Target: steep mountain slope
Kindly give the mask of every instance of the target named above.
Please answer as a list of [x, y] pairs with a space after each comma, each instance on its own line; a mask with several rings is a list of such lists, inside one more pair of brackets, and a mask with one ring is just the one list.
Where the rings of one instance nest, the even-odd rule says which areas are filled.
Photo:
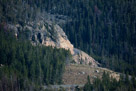
[[10, 25], [9, 23], [8, 27], [9, 29], [16, 30], [15, 33], [15, 34], [18, 38], [21, 34], [19, 31], [19, 30], [25, 32], [25, 35], [27, 31], [28, 32], [27, 39], [29, 39], [33, 44], [34, 45], [42, 44], [41, 45], [56, 47], [59, 48], [63, 48], [67, 50], [70, 50], [71, 54], [75, 53], [73, 51], [73, 46], [67, 38], [67, 37], [60, 26], [56, 24], [51, 23], [46, 21], [39, 21], [37, 22], [29, 22], [29, 23], [24, 25], [24, 26], [19, 25], [21, 24], [14, 25]]
[[[91, 57], [82, 51], [74, 48], [73, 46], [68, 39], [63, 30], [59, 25], [52, 23], [52, 21], [48, 21], [45, 19], [43, 20], [38, 21], [30, 22], [27, 23], [23, 26], [19, 24], [13, 25], [14, 24], [9, 24], [7, 25], [8, 29], [13, 30], [15, 34], [15, 35], [17, 38], [21, 37], [22, 33], [23, 32], [26, 37], [26, 39], [30, 40], [31, 41], [33, 45], [42, 45], [55, 47], [59, 48], [63, 48], [67, 50], [71, 50], [70, 51], [73, 56], [73, 59], [75, 63], [80, 64], [84, 64], [92, 66], [97, 67], [99, 63], [97, 62]], [[71, 61], [73, 60], [69, 60], [69, 64]]]
[[75, 62], [76, 63], [78, 64], [89, 65], [93, 67], [96, 67], [100, 65], [97, 61], [96, 61], [90, 56], [86, 53], [78, 49], [74, 48], [74, 52], [73, 59]]
[[61, 84], [62, 82], [62, 75], [64, 71], [65, 65], [65, 60], [67, 60], [67, 58], [71, 58], [71, 56], [70, 52], [65, 50], [66, 49], [60, 49], [49, 47], [39, 45], [35, 46], [33, 46], [31, 42], [25, 39], [21, 40], [20, 38], [16, 39], [14, 35], [13, 31], [6, 30], [0, 27], [0, 91], [42, 91], [39, 89], [39, 85], [41, 88], [41, 85], [55, 84]]
[[[16, 69], [20, 80], [28, 79], [33, 82], [38, 82], [42, 84], [57, 84], [61, 83], [64, 66], [67, 64], [63, 79], [65, 84], [77, 82], [81, 83], [85, 83], [87, 75], [88, 75], [93, 79], [101, 77], [102, 73], [105, 71], [109, 73], [114, 75], [113, 77], [117, 79], [119, 78], [119, 74], [106, 69], [101, 68], [106, 67], [118, 72], [122, 72], [136, 76], [136, 11], [136, 1], [134, 0], [95, 0], [0, 0], [0, 32], [4, 30], [1, 34], [0, 48], [0, 73], [2, 72], [3, 75], [0, 74], [0, 80], [2, 79], [2, 86], [0, 83], [0, 87], [6, 87], [4, 82], [8, 83], [18, 79], [15, 77], [12, 81], [12, 74], [16, 73]], [[12, 37], [5, 38], [8, 34], [10, 29], [16, 38]], [[124, 82], [126, 82], [126, 86], [130, 83], [136, 83], [136, 82], [129, 82], [129, 78], [125, 77]], [[107, 87], [107, 82], [104, 83]], [[45, 47], [46, 46], [51, 46], [53, 47]], [[72, 60], [70, 54], [72, 54]], [[22, 86], [24, 88], [28, 86]], [[24, 41], [21, 43], [22, 39]], [[27, 45], [30, 41], [31, 43]], [[41, 49], [44, 48], [45, 46], [44, 50]], [[134, 87], [136, 88], [136, 84]], [[102, 89], [105, 87], [104, 85]], [[127, 88], [131, 88], [131, 86]], [[98, 66], [101, 65], [101, 67]]]
[[136, 47], [135, 49], [136, 43], [136, 36], [135, 38], [136, 32], [136, 27], [135, 29], [136, 23], [136, 11], [135, 13], [136, 7], [136, 1], [134, 0], [127, 0], [123, 1], [115, 0], [109, 0], [105, 1], [101, 0], [64, 0], [58, 0], [60, 1], [54, 0], [9, 0], [0, 0], [0, 22], [5, 22], [24, 25], [26, 23], [35, 21], [39, 21], [39, 17], [43, 16], [46, 17], [46, 20], [51, 21], [56, 24], [58, 24], [62, 27], [71, 43], [77, 48], [91, 55], [98, 61], [102, 64], [103, 67], [107, 67], [114, 70], [119, 72], [123, 72], [127, 73], [128, 72], [131, 74], [136, 74], [136, 70], [135, 72], [136, 66], [136, 61], [135, 63], [136, 55]]

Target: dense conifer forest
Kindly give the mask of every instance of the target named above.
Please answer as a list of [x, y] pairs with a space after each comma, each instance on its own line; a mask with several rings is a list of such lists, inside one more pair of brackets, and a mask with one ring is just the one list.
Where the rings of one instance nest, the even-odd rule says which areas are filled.
[[[38, 91], [42, 85], [55, 84], [61, 84], [62, 82], [62, 75], [64, 71], [65, 65], [65, 61], [71, 56], [69, 51], [67, 51], [63, 49], [59, 49], [50, 47], [40, 46], [34, 46], [28, 41], [27, 41], [20, 39], [16, 39], [12, 32], [12, 31], [7, 30], [7, 31], [0, 29], [0, 72], [0, 90], [3, 91], [18, 91], [22, 90], [27, 91], [34, 91], [34, 90]], [[22, 32], [22, 36], [26, 36], [23, 34]]]
[[[136, 80], [134, 76], [130, 79], [129, 75], [128, 74], [124, 75], [121, 75], [120, 80], [118, 81], [115, 79], [111, 77], [110, 76], [109, 74], [104, 72], [102, 76], [102, 79], [96, 78], [93, 83], [93, 85], [90, 81], [90, 77], [89, 76], [87, 77], [88, 81], [85, 85], [83, 89], [83, 91], [135, 91], [136, 87]], [[77, 91], [79, 91], [82, 89], [77, 89]]]
[[[64, 30], [69, 39], [74, 46], [86, 52], [90, 55], [97, 61], [101, 64], [102, 67], [106, 67], [113, 70], [118, 72], [125, 73], [136, 76], [136, 0], [0, 0], [0, 24], [6, 23], [21, 24], [22, 26], [26, 24], [26, 22], [31, 21], [37, 20], [38, 22], [38, 17], [43, 13], [48, 13], [54, 15], [63, 15], [69, 17], [65, 24], [60, 25]], [[27, 90], [35, 88], [32, 86], [37, 86], [37, 84], [50, 84], [61, 83], [61, 78], [64, 70], [65, 64], [64, 59], [65, 61], [67, 57], [71, 56], [69, 52], [63, 49], [59, 49], [50, 47], [38, 46], [32, 46], [30, 42], [24, 39], [26, 35], [22, 33], [22, 37], [18, 39], [12, 36], [12, 32], [8, 33], [9, 30], [3, 30], [2, 26], [0, 26], [0, 64], [3, 64], [0, 69], [0, 88], [7, 91], [12, 89], [12, 91], [16, 89], [22, 89]], [[97, 78], [93, 85], [89, 82], [85, 85], [84, 89], [89, 89], [93, 90], [96, 86], [98, 91], [111, 91], [116, 89], [119, 90], [123, 90], [125, 86], [126, 90], [133, 91], [136, 87], [135, 80], [124, 82], [127, 80], [121, 80], [118, 82], [109, 80], [110, 78], [106, 76], [108, 78], [103, 78], [103, 80], [98, 79]], [[10, 86], [7, 90], [5, 86]], [[4, 87], [1, 83], [6, 84]], [[104, 90], [98, 90], [102, 88]], [[126, 84], [130, 84], [129, 86]], [[126, 79], [127, 77], [123, 78]]]
[[77, 10], [75, 9], [74, 13], [72, 13], [73, 18], [72, 22], [68, 23], [65, 27], [65, 30], [70, 40], [74, 45], [76, 47], [81, 49], [85, 51], [92, 56], [98, 61], [102, 64], [103, 67], [107, 67], [111, 69], [119, 72], [123, 72], [127, 73], [128, 72], [131, 74], [135, 73], [136, 74], [136, 46], [136, 36], [135, 38], [136, 32], [136, 5], [136, 1], [134, 0], [88, 0], [88, 4], [87, 1], [81, 0], [80, 1], [82, 2], [74, 3], [72, 4], [78, 4], [72, 6], [76, 6]]
[[0, 21], [3, 22], [7, 22], [18, 23], [18, 22], [23, 25], [25, 22], [34, 20], [38, 18], [39, 14], [43, 12], [47, 12], [51, 14], [58, 14], [68, 16], [70, 19], [66, 24], [62, 25], [63, 28], [70, 40], [74, 45], [75, 47], [80, 49], [86, 52], [92, 56], [98, 61], [102, 64], [103, 67], [107, 67], [113, 70], [120, 72], [125, 72], [125, 73], [129, 72], [129, 74], [136, 74], [136, 46], [136, 36], [135, 38], [136, 32], [136, 1], [134, 0], [58, 0], [25, 0], [0, 0]]

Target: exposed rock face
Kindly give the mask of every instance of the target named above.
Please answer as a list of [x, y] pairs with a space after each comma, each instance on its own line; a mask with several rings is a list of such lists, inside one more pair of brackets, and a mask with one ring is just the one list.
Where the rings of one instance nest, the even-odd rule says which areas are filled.
[[40, 44], [41, 45], [50, 46], [59, 48], [63, 48], [67, 50], [71, 50], [70, 51], [73, 56], [73, 59], [75, 63], [79, 64], [83, 64], [88, 65], [88, 64], [93, 67], [97, 67], [98, 65], [98, 63], [91, 57], [87, 54], [80, 50], [76, 49], [75, 50], [73, 46], [70, 42], [64, 32], [60, 26], [51, 22], [44, 20], [40, 20], [42, 21], [28, 22], [27, 24], [21, 25], [20, 24], [14, 25], [9, 24], [8, 27], [10, 29], [14, 30], [15, 32], [15, 36], [18, 37], [19, 37], [21, 32], [19, 31], [24, 31], [25, 35], [27, 35], [27, 39], [29, 39], [32, 43], [34, 45]]
[[88, 64], [93, 67], [96, 67], [100, 64], [94, 60], [94, 59], [84, 52], [78, 49], [74, 48], [74, 52], [75, 54], [73, 56], [74, 61], [78, 64], [81, 64], [88, 65]]
[[67, 50], [70, 50], [71, 54], [74, 54], [73, 47], [73, 46], [70, 42], [62, 29], [59, 25], [51, 23], [45, 21], [42, 21], [38, 22], [30, 22], [24, 26], [18, 25], [8, 25], [9, 28], [13, 30], [15, 30], [15, 36], [19, 36], [19, 28], [22, 31], [27, 31], [27, 32], [29, 31], [28, 39], [32, 41], [32, 44], [37, 45], [37, 44], [41, 44], [46, 46], [50, 46], [59, 48], [63, 48]]

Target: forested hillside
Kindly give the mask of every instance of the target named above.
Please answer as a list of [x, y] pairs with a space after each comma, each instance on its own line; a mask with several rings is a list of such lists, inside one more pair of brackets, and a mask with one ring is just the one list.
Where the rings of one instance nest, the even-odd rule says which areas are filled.
[[[64, 28], [70, 40], [76, 47], [81, 49], [85, 51], [91, 55], [98, 61], [103, 64], [104, 67], [107, 67], [112, 69], [116, 71], [127, 72], [133, 73], [133, 71], [136, 75], [135, 69], [136, 71], [136, 46], [136, 36], [135, 38], [136, 32], [136, 27], [135, 29], [136, 23], [136, 1], [134, 0], [99, 0], [93, 1], [88, 0], [88, 2], [83, 0], [84, 1], [80, 0], [82, 2], [76, 2], [79, 4], [71, 6], [78, 8], [74, 10], [71, 16], [73, 16], [73, 21], [67, 24]], [[77, 3], [72, 3], [75, 4]]]
[[[20, 39], [16, 39], [12, 31], [7, 30], [3, 30], [1, 27], [0, 32], [0, 90], [3, 91], [35, 91], [33, 90], [39, 91], [41, 86], [41, 85], [56, 84], [61, 84], [62, 82], [62, 75], [64, 71], [65, 65], [65, 61], [71, 56], [69, 51], [67, 51], [63, 49], [59, 49], [50, 47], [40, 46], [34, 46], [28, 41], [27, 41]], [[23, 32], [22, 35], [23, 37]]]
[[[106, 67], [114, 71], [123, 73], [127, 73], [127, 76], [117, 82], [117, 81], [104, 74], [105, 78], [100, 79], [96, 79], [93, 84], [88, 81], [88, 82], [83, 89], [86, 91], [89, 90], [114, 90], [124, 90], [125, 87], [127, 91], [128, 90], [135, 90], [136, 84], [135, 77], [129, 80], [128, 74], [131, 75], [136, 76], [136, 0], [0, 0], [0, 90], [5, 91], [11, 91], [26, 90], [30, 91], [37, 90], [41, 90], [40, 85], [57, 84], [62, 83], [62, 76], [65, 66], [65, 61], [72, 56], [71, 55], [70, 52], [63, 49], [59, 49], [55, 47], [46, 47], [38, 44], [40, 41], [41, 43], [48, 38], [42, 37], [41, 41], [42, 31], [40, 30], [46, 30], [50, 33], [45, 32], [45, 35], [50, 35], [49, 37], [54, 41], [58, 41], [55, 33], [53, 27], [49, 29], [49, 27], [59, 24], [59, 29], [63, 28], [66, 35], [63, 33], [60, 38], [64, 38], [71, 42], [72, 48], [76, 48], [84, 51], [90, 55], [99, 62], [102, 67]], [[33, 41], [37, 38], [36, 46], [32, 45], [28, 38], [30, 38], [30, 30], [32, 34], [34, 29], [37, 33], [36, 37], [31, 36]], [[41, 24], [45, 27], [40, 26], [39, 20], [45, 20], [47, 24], [44, 22]], [[17, 28], [17, 29], [12, 31], [6, 26], [11, 25], [12, 29]], [[15, 34], [20, 34], [20, 37]], [[75, 51], [74, 49], [71, 51]], [[84, 58], [85, 60], [88, 58]], [[27, 30], [25, 29], [30, 28]]]
[[[61, 25], [65, 31], [69, 38], [76, 48], [83, 50], [92, 56], [98, 61], [102, 64], [103, 67], [107, 67], [113, 70], [121, 72], [127, 72], [136, 74], [136, 60], [136, 35], [136, 1], [134, 0], [37, 0], [9, 0], [11, 1], [5, 0], [0, 0], [0, 22], [19, 23], [23, 25], [27, 22], [34, 20], [38, 20], [38, 18], [42, 12], [46, 12], [51, 14], [54, 15], [64, 15], [70, 18], [66, 24]], [[59, 17], [62, 18], [64, 17]]]
[[126, 75], [121, 75], [121, 77], [119, 81], [118, 81], [115, 79], [111, 77], [110, 76], [108, 73], [104, 72], [102, 76], [102, 80], [97, 78], [93, 83], [93, 85], [90, 81], [90, 77], [89, 76], [87, 77], [88, 81], [85, 85], [83, 89], [83, 91], [95, 91], [93, 90], [98, 91], [135, 91], [136, 87], [136, 80], [134, 76], [130, 79], [128, 74]]

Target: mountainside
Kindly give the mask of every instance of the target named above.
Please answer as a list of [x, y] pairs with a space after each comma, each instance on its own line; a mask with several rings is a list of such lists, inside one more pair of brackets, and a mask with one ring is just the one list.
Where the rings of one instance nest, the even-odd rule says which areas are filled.
[[15, 32], [16, 37], [19, 37], [21, 35], [20, 31], [22, 31], [26, 33], [27, 31], [28, 36], [27, 34], [27, 39], [29, 39], [33, 44], [34, 45], [42, 44], [41, 45], [56, 47], [59, 48], [63, 48], [67, 50], [71, 50], [69, 51], [73, 54], [74, 53], [73, 50], [73, 46], [67, 38], [67, 37], [62, 29], [59, 25], [55, 24], [45, 21], [40, 21], [36, 22], [36, 21], [34, 22], [29, 22], [29, 23], [24, 25], [24, 26], [19, 25], [21, 24], [13, 25], [8, 25], [8, 28], [16, 31]]
[[24, 25], [25, 23], [37, 21], [38, 22], [42, 20], [42, 19], [46, 19], [47, 21], [51, 21], [55, 24], [57, 24], [61, 26], [68, 37], [68, 38], [75, 48], [82, 50], [88, 54], [92, 56], [100, 63], [101, 63], [101, 66], [106, 67], [119, 72], [123, 72], [127, 73], [127, 72], [132, 75], [133, 73], [136, 74], [136, 61], [135, 63], [136, 57], [136, 36], [135, 38], [136, 32], [136, 27], [135, 29], [136, 23], [136, 11], [135, 13], [136, 7], [136, 1], [134, 0], [124, 0], [126, 1], [118, 0], [110, 0], [106, 1], [100, 0], [85, 0], [73, 0], [75, 1], [69, 0], [58, 0], [60, 1], [55, 0], [49, 1], [51, 0], [18, 0], [20, 1], [14, 0], [0, 0], [0, 22], [5, 22], [11, 24], [17, 24]]
[[136, 22], [136, 0], [0, 0], [0, 90], [5, 91], [37, 91], [46, 89], [53, 90], [63, 90], [62, 86], [71, 90], [81, 91], [79, 90], [88, 91], [135, 91], [136, 87]]
[[88, 65], [94, 67], [100, 66], [100, 64], [96, 61], [94, 60], [96, 59], [94, 59], [86, 53], [78, 49], [74, 48], [74, 52], [73, 59], [75, 63], [84, 65]]
[[[55, 47], [49, 47], [41, 45], [34, 46], [31, 42], [25, 39], [19, 38], [17, 39], [14, 34], [13, 31], [2, 29], [4, 28], [0, 27], [0, 90], [3, 91], [35, 91], [33, 90], [39, 91], [43, 91], [41, 87], [42, 85], [55, 84], [62, 84], [62, 75], [64, 71], [66, 63], [65, 65], [65, 62], [66, 60], [71, 58], [71, 54], [70, 52], [65, 50], [66, 49], [59, 49]], [[22, 37], [24, 38], [23, 34]], [[20, 36], [22, 34], [21, 32]]]
[[97, 62], [91, 57], [87, 54], [81, 51], [82, 50], [75, 49], [68, 39], [63, 30], [59, 25], [52, 23], [52, 21], [48, 21], [42, 18], [43, 20], [36, 21], [30, 22], [27, 23], [23, 26], [19, 24], [13, 25], [14, 24], [9, 24], [5, 25], [8, 29], [14, 31], [16, 38], [22, 37], [20, 36], [22, 35], [26, 36], [25, 38], [31, 41], [33, 45], [39, 45], [50, 46], [59, 48], [63, 48], [70, 51], [73, 56], [73, 59], [71, 60], [69, 60], [69, 64], [71, 62], [72, 64], [72, 60], [76, 63], [79, 64], [84, 64], [92, 66], [97, 67], [99, 63]]

